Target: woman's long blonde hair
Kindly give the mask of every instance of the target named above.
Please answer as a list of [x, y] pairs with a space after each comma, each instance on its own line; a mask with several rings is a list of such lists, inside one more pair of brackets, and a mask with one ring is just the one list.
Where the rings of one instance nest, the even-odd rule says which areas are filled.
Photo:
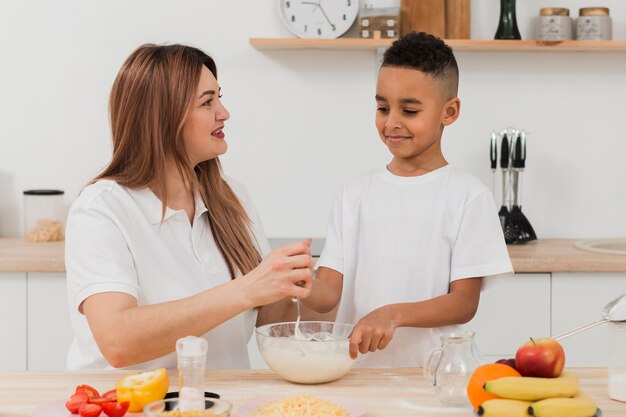
[[162, 217], [167, 206], [165, 174], [166, 157], [173, 158], [186, 186], [190, 192], [199, 191], [208, 210], [209, 223], [216, 243], [227, 264], [232, 280], [239, 274], [246, 274], [260, 263], [261, 258], [250, 230], [250, 219], [236, 195], [224, 179], [218, 158], [205, 161], [193, 167], [186, 153], [182, 138], [182, 129], [193, 103], [200, 77], [202, 66], [206, 66], [217, 79], [217, 70], [213, 59], [199, 49], [182, 45], [172, 45], [162, 46], [147, 44], [140, 47], [130, 55], [118, 73], [112, 88], [109, 105], [113, 142], [113, 154], [111, 162], [93, 181], [107, 177], [128, 188], [139, 188], [150, 187], [162, 200]]

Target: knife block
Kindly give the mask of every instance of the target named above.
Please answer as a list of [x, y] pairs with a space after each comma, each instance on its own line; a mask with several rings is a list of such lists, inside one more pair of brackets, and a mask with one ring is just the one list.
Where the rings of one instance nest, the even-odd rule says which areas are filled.
[[403, 35], [412, 31], [432, 33], [432, 34], [443, 39], [470, 39], [470, 0], [401, 0], [401, 34]]

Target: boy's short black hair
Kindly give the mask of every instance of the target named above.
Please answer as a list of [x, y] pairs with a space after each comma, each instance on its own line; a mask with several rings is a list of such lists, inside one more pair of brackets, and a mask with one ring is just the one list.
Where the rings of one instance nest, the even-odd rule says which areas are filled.
[[452, 50], [447, 44], [439, 38], [424, 32], [411, 32], [396, 40], [384, 53], [382, 67], [394, 67], [415, 69], [430, 75], [441, 84], [443, 94], [449, 98], [456, 97], [458, 90], [459, 75], [457, 63]]

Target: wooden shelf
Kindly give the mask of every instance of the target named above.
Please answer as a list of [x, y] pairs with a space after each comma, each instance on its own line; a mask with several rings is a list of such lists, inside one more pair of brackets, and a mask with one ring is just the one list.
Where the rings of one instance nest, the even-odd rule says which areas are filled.
[[[468, 40], [453, 39], [444, 41], [456, 51], [508, 52], [626, 52], [626, 41], [564, 41], [558, 42], [531, 40]], [[375, 50], [379, 48], [385, 48], [391, 45], [393, 39], [368, 39], [354, 38], [320, 39], [278, 38], [251, 38], [249, 43], [258, 50]]]

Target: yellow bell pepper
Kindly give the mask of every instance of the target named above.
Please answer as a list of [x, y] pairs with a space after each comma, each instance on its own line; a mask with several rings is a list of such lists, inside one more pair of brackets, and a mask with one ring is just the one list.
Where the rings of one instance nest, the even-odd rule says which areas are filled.
[[165, 368], [161, 368], [155, 370], [129, 375], [117, 382], [116, 387], [117, 402], [129, 402], [129, 412], [134, 412], [141, 411], [146, 404], [163, 399], [169, 387], [169, 382]]

